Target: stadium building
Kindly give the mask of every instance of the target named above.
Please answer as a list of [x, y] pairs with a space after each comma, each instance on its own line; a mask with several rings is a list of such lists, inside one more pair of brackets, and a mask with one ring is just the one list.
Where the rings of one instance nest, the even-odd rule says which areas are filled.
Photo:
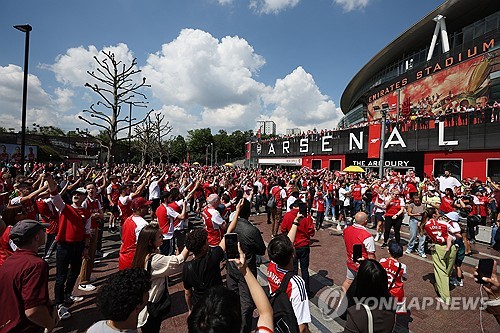
[[[450, 0], [445, 2], [401, 34], [372, 58], [351, 80], [342, 95], [340, 104], [344, 115], [339, 124], [341, 129], [323, 130], [271, 140], [248, 143], [247, 155], [250, 165], [264, 167], [278, 165], [285, 168], [299, 168], [306, 166], [314, 169], [327, 168], [331, 170], [341, 170], [350, 165], [358, 165], [368, 169], [378, 169], [380, 152], [383, 148], [385, 168], [403, 172], [412, 168], [420, 175], [442, 174], [446, 168], [459, 178], [478, 177], [483, 180], [488, 176], [500, 180], [500, 1], [482, 0]], [[382, 125], [386, 132], [382, 136]], [[380, 141], [385, 141], [382, 149]]]

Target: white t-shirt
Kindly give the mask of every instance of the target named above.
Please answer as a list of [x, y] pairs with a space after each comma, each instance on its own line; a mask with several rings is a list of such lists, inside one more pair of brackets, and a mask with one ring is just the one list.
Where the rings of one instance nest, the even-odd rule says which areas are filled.
[[160, 189], [158, 185], [158, 181], [152, 181], [149, 187], [149, 200], [156, 199], [158, 199], [160, 196]]
[[450, 188], [453, 189], [456, 187], [461, 186], [461, 184], [455, 177], [451, 176], [447, 177], [442, 176], [438, 178], [439, 182], [439, 188], [441, 192], [445, 192], [446, 188]]
[[107, 320], [103, 320], [97, 322], [90, 327], [87, 331], [87, 333], [114, 333], [119, 332], [136, 333], [139, 331], [136, 329], [116, 330], [108, 325]]

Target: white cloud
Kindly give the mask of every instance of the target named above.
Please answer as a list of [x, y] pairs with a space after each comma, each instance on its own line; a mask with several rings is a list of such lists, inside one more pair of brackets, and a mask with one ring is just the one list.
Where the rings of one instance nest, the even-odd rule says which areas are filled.
[[97, 69], [98, 65], [94, 58], [96, 56], [102, 61], [105, 57], [100, 51], [110, 52], [108, 51], [114, 52], [116, 60], [121, 61], [125, 64], [131, 64], [134, 57], [126, 44], [120, 43], [118, 45], [105, 47], [101, 50], [99, 50], [93, 45], [88, 46], [88, 48], [81, 46], [68, 49], [64, 55], [57, 56], [55, 63], [52, 65], [43, 65], [40, 67], [53, 71], [58, 82], [74, 87], [83, 87], [86, 82], [93, 83], [95, 82], [87, 72], [88, 71], [92, 71]]
[[315, 82], [311, 74], [307, 73], [302, 67], [298, 67], [291, 73], [284, 78], [277, 80], [272, 91], [264, 95], [263, 99], [266, 104], [270, 106], [272, 110], [270, 114], [261, 116], [264, 119], [269, 119], [275, 121], [278, 132], [285, 133], [286, 128], [293, 128], [298, 127], [302, 129], [310, 129], [314, 127], [319, 129], [328, 128], [334, 128], [341, 116], [341, 112], [335, 105], [333, 101], [327, 96], [322, 94]]
[[335, 3], [339, 5], [347, 12], [349, 12], [355, 10], [361, 10], [365, 8], [366, 8], [370, 1], [371, 0], [334, 0], [334, 4]]
[[[42, 83], [37, 76], [30, 74], [28, 77], [27, 100], [27, 126], [30, 127], [35, 123], [46, 126], [50, 125], [60, 127], [74, 126], [78, 123], [74, 115], [65, 115], [64, 112], [69, 110], [72, 104], [71, 99], [74, 93], [68, 89], [56, 88], [54, 93], [55, 97], [52, 96], [43, 89]], [[4, 67], [0, 66], [0, 108], [1, 112], [0, 121], [0, 126], [7, 128], [15, 128], [16, 131], [20, 130], [21, 124], [22, 97], [23, 81], [23, 68], [10, 64]]]
[[292, 8], [296, 6], [301, 0], [251, 0], [249, 5], [251, 9], [252, 9], [258, 13], [267, 14], [277, 14], [282, 11], [288, 8]]
[[221, 5], [225, 5], [232, 4], [234, 0], [217, 0], [217, 2]]

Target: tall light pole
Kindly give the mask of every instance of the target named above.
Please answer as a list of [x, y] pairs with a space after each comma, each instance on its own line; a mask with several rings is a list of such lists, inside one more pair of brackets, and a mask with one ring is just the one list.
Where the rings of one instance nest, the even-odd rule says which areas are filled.
[[129, 106], [129, 119], [128, 138], [128, 154], [127, 163], [131, 163], [131, 131], [132, 113], [132, 107], [133, 103], [132, 102], [128, 102]]
[[26, 133], [26, 116], [27, 94], [28, 72], [29, 44], [30, 31], [32, 31], [32, 27], [28, 24], [23, 25], [16, 25], [13, 27], [20, 31], [25, 33], [25, 45], [24, 68], [23, 90], [22, 113], [22, 117], [21, 140], [21, 162], [20, 160], [21, 168], [21, 173], [24, 174], [25, 150], [26, 143], [25, 139]]
[[388, 103], [383, 103], [380, 111], [382, 114], [381, 139], [380, 137], [380, 150], [379, 171], [379, 177], [382, 179], [384, 175], [384, 152], [386, 129], [386, 123], [387, 111], [389, 110], [389, 106]]
[[213, 148], [214, 144], [212, 143], [211, 144], [210, 160], [210, 165], [212, 168], [213, 164]]

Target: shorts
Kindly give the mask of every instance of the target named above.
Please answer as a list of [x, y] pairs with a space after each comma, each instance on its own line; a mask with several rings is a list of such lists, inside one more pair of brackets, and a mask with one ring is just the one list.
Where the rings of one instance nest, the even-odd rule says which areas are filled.
[[114, 204], [116, 205], [110, 207], [110, 212], [114, 215], [119, 216], [120, 214], [120, 212], [119, 208], [117, 204]]
[[357, 271], [355, 271], [351, 269], [348, 266], [347, 268], [346, 279], [350, 280], [354, 280], [354, 279], [357, 275]]
[[383, 212], [377, 212], [373, 215], [375, 216], [375, 221], [378, 222], [383, 222], [385, 221], [384, 214]]

